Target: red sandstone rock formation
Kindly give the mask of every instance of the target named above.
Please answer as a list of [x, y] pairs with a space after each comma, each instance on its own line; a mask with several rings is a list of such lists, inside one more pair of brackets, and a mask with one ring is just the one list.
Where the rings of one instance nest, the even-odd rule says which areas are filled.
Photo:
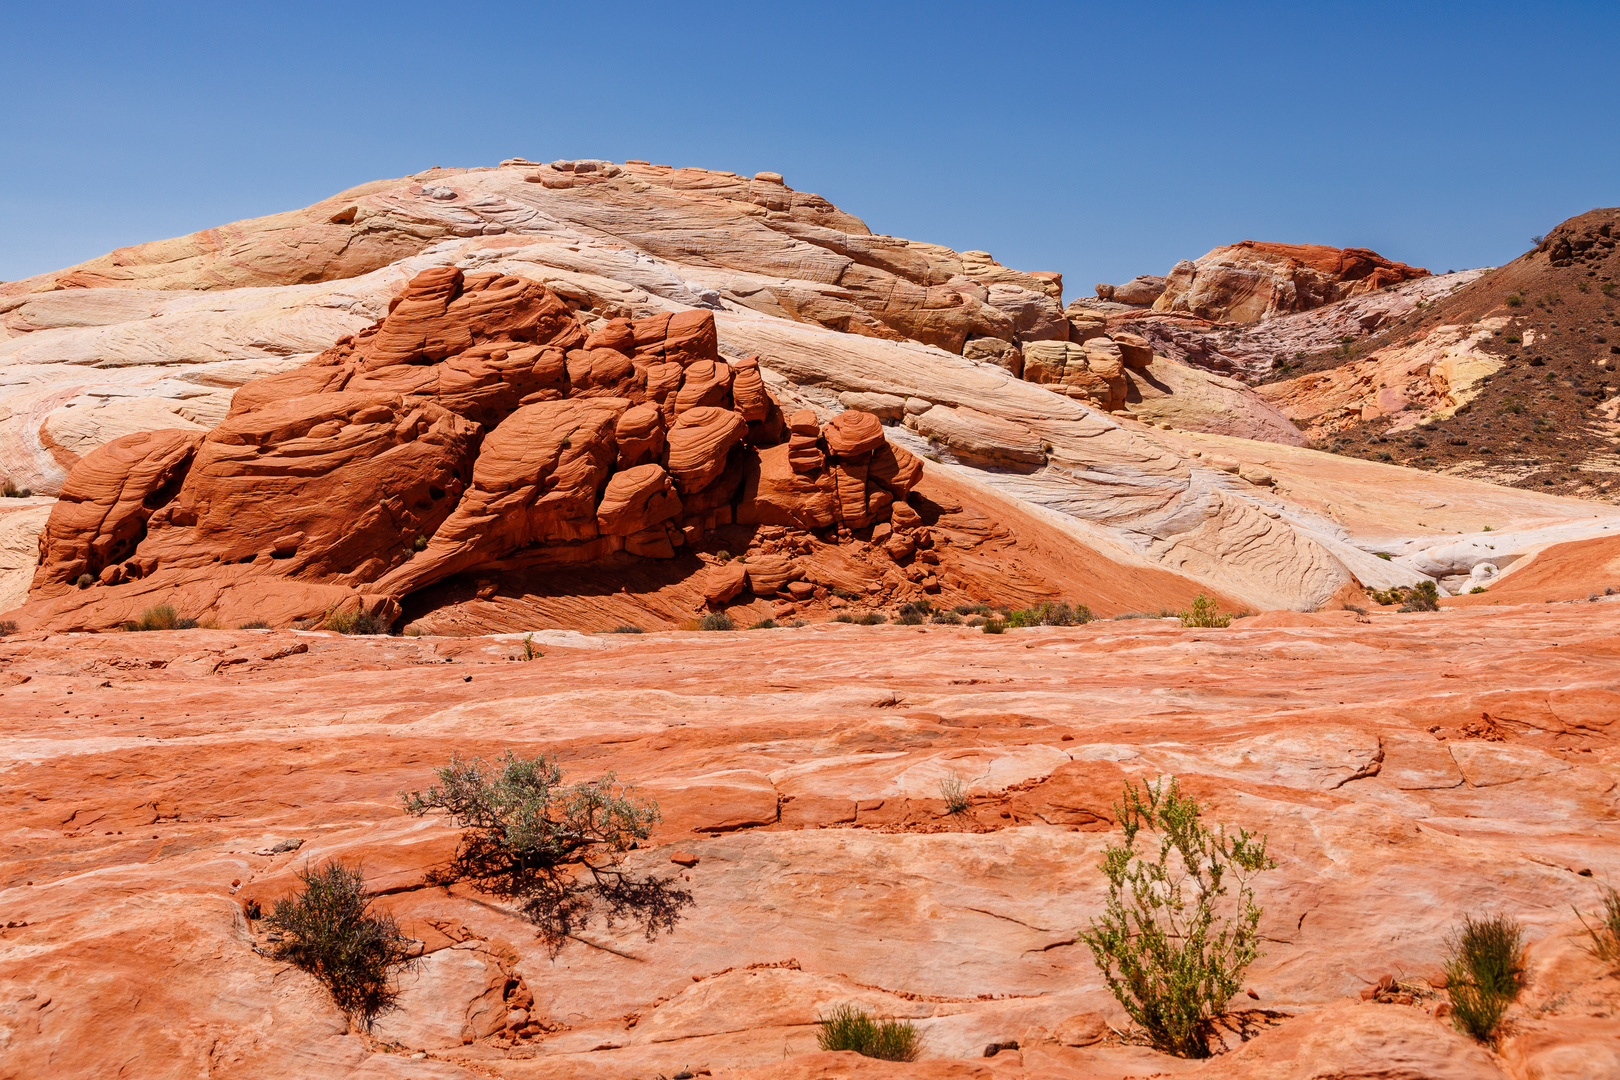
[[1152, 309], [1163, 312], [1186, 312], [1209, 320], [1248, 323], [1320, 306], [1427, 275], [1426, 270], [1391, 261], [1368, 249], [1341, 249], [1318, 245], [1294, 245], [1248, 241], [1213, 250], [1195, 262], [1184, 260], [1173, 269]]
[[921, 462], [888, 442], [876, 416], [845, 411], [823, 430], [796, 416], [791, 443], [778, 406], [765, 389], [754, 357], [732, 364], [719, 357], [712, 314], [701, 310], [606, 322], [587, 336], [570, 309], [542, 284], [520, 278], [437, 267], [418, 274], [379, 323], [336, 344], [307, 365], [243, 386], [226, 421], [205, 435], [171, 430], [125, 436], [90, 454], [75, 467], [42, 539], [29, 613], [47, 625], [112, 626], [165, 588], [195, 617], [239, 608], [220, 593], [249, 586], [254, 595], [278, 594], [265, 620], [313, 619], [347, 598], [391, 620], [408, 594], [453, 575], [512, 564], [574, 566], [672, 558], [688, 538], [731, 520], [857, 530], [885, 520], [921, 476]]

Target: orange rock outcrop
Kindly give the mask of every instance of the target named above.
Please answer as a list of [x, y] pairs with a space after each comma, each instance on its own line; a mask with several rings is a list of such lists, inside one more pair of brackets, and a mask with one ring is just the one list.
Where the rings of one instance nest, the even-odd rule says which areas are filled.
[[[407, 595], [456, 574], [525, 566], [624, 565], [625, 559], [669, 559], [691, 537], [732, 521], [848, 531], [883, 522], [921, 477], [921, 462], [888, 441], [876, 416], [846, 410], [824, 427], [797, 417], [792, 436], [752, 357], [732, 363], [719, 356], [713, 315], [702, 310], [607, 321], [588, 334], [569, 307], [542, 284], [524, 278], [435, 266], [416, 275], [378, 323], [339, 342], [308, 364], [243, 386], [224, 422], [206, 433], [163, 431], [125, 436], [91, 453], [75, 467], [43, 535], [28, 615], [48, 626], [114, 627], [159, 593], [195, 618], [258, 607], [258, 620], [284, 624], [348, 605], [392, 622]], [[254, 602], [223, 595], [247, 589]]]
[[1163, 291], [1153, 303], [1153, 311], [1183, 312], [1218, 322], [1252, 323], [1278, 315], [1306, 310], [1428, 275], [1428, 271], [1392, 261], [1368, 249], [1244, 241], [1235, 245], [1215, 249], [1196, 261], [1183, 260], [1168, 274]]

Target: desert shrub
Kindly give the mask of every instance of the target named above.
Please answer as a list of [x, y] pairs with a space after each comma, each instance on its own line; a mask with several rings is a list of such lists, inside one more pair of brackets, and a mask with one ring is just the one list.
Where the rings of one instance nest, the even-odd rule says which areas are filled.
[[1597, 959], [1612, 964], [1620, 962], [1620, 895], [1613, 887], [1605, 887], [1604, 910], [1596, 916], [1597, 922], [1595, 926], [1586, 922], [1586, 916], [1577, 910], [1576, 913], [1592, 940], [1589, 950]]
[[1141, 612], [1124, 612], [1111, 617], [1113, 621], [1118, 621], [1142, 619], [1152, 619], [1158, 617], [1152, 614]]
[[751, 625], [748, 629], [776, 629], [778, 625], [773, 618], [766, 618]]
[[961, 625], [963, 621], [962, 616], [953, 611], [947, 610], [942, 610], [935, 613], [931, 618], [931, 622], [935, 624], [946, 625]]
[[372, 897], [365, 892], [362, 871], [333, 860], [313, 869], [307, 866], [296, 874], [301, 885], [294, 897], [279, 899], [265, 923], [271, 937], [271, 957], [295, 964], [325, 984], [339, 1008], [367, 1024], [393, 1003], [396, 995], [392, 974], [412, 963], [407, 951], [411, 943], [400, 931], [392, 916], [372, 908]]
[[855, 616], [847, 613], [840, 613], [833, 618], [835, 622], [851, 624], [855, 623]]
[[[1224, 825], [1212, 830], [1201, 823], [1198, 803], [1182, 796], [1174, 776], [1138, 788], [1128, 780], [1116, 812], [1125, 842], [1107, 847], [1101, 867], [1109, 883], [1106, 910], [1080, 937], [1087, 945], [1111, 992], [1158, 1050], [1188, 1058], [1208, 1057], [1212, 1024], [1241, 986], [1244, 970], [1259, 955], [1257, 927], [1262, 913], [1254, 901], [1250, 877], [1277, 864], [1266, 853], [1266, 839], [1239, 828], [1232, 836]], [[1228, 877], [1237, 882], [1237, 896], [1228, 900]]]
[[31, 489], [17, 487], [11, 479], [6, 479], [0, 489], [0, 496], [8, 498], [27, 498], [31, 497], [32, 493]]
[[614, 627], [610, 632], [614, 634], [640, 634], [644, 633], [643, 628], [627, 624]]
[[1182, 626], [1197, 628], [1222, 628], [1230, 626], [1231, 616], [1219, 613], [1217, 602], [1200, 593], [1192, 601], [1188, 610], [1178, 613]]
[[171, 605], [164, 603], [145, 610], [138, 619], [124, 622], [125, 631], [135, 632], [191, 629], [197, 626], [197, 620], [181, 617]]
[[521, 644], [524, 653], [523, 658], [524, 662], [532, 661], [543, 657], [544, 654], [534, 646], [533, 639], [533, 632], [526, 634]]
[[987, 615], [992, 611], [988, 605], [980, 603], [981, 604], [965, 604], [956, 606], [953, 610], [956, 614], [963, 616], [976, 615]]
[[418, 552], [424, 551], [428, 544], [427, 538], [423, 535], [417, 535], [411, 545], [413, 551]]
[[326, 611], [322, 623], [324, 629], [347, 635], [373, 635], [385, 632], [385, 627], [374, 617], [361, 611], [358, 607], [351, 609], [339, 605], [335, 605]]
[[1523, 929], [1516, 921], [1504, 915], [1478, 917], [1466, 916], [1462, 924], [1448, 939], [1445, 967], [1454, 1025], [1461, 1031], [1480, 1041], [1493, 1041], [1499, 1031], [1503, 1017], [1522, 987]]
[[1369, 595], [1380, 605], [1401, 605], [1399, 610], [1404, 612], [1421, 611], [1438, 611], [1438, 589], [1433, 581], [1423, 581], [1414, 586], [1397, 586], [1384, 590], [1369, 590]]
[[982, 632], [988, 634], [1000, 634], [1004, 633], [1007, 625], [1003, 620], [992, 618], [988, 618], [982, 624]]
[[953, 815], [960, 814], [969, 808], [970, 800], [966, 792], [966, 785], [957, 773], [953, 772], [940, 781], [939, 786], [941, 797], [945, 803], [947, 812]]
[[853, 1051], [864, 1056], [888, 1061], [914, 1061], [921, 1052], [921, 1035], [909, 1021], [874, 1019], [864, 1011], [848, 1004], [835, 1007], [830, 1016], [819, 1018], [818, 1047], [824, 1051]]
[[1519, 295], [1515, 294], [1507, 297], [1505, 303], [1510, 307], [1516, 308], [1522, 305], [1524, 299]]
[[467, 881], [483, 892], [516, 903], [554, 954], [600, 910], [610, 927], [624, 917], [640, 923], [648, 939], [673, 928], [683, 907], [693, 902], [690, 893], [673, 886], [674, 878], [638, 877], [623, 866], [626, 853], [649, 836], [651, 826], [662, 819], [656, 804], [619, 785], [611, 772], [596, 780], [563, 784], [563, 772], [553, 757], [520, 758], [510, 752], [493, 764], [453, 756], [449, 765], [435, 770], [440, 783], [423, 792], [401, 793], [406, 813], [416, 816], [443, 809], [463, 832], [451, 866], [440, 872], [440, 882]]
[[238, 629], [243, 630], [261, 630], [270, 629], [269, 625], [265, 622], [256, 620], [239, 625]]
[[0, 637], [8, 636], [17, 632], [17, 624], [11, 620], [0, 620]]
[[854, 622], [859, 625], [867, 626], [884, 624], [888, 621], [886, 616], [879, 612], [865, 612], [855, 617]]
[[933, 611], [931, 602], [925, 600], [921, 600], [902, 604], [894, 621], [901, 625], [920, 625], [927, 621]]
[[80, 589], [84, 589], [88, 588], [93, 584], [95, 579], [88, 572], [80, 574], [76, 580], [76, 586]]
[[702, 631], [730, 631], [736, 629], [736, 622], [724, 612], [716, 612], [703, 616], [699, 621], [698, 628]]
[[1482, 585], [1477, 585], [1469, 590], [1471, 594], [1480, 594], [1485, 593], [1488, 591], [1486, 587]]
[[1091, 621], [1095, 617], [1085, 604], [1077, 604], [1071, 607], [1068, 603], [1055, 603], [1048, 601], [1031, 608], [1009, 612], [1006, 617], [1008, 627], [1048, 625], [1053, 626], [1082, 625]]

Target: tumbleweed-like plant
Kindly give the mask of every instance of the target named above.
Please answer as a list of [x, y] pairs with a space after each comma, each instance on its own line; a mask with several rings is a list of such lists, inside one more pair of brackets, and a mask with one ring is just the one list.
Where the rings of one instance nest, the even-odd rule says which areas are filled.
[[[1107, 847], [1101, 867], [1109, 883], [1106, 910], [1081, 934], [1109, 988], [1156, 1049], [1187, 1058], [1207, 1058], [1213, 1023], [1240, 988], [1244, 970], [1259, 955], [1257, 927], [1263, 911], [1254, 901], [1250, 877], [1277, 864], [1267, 855], [1265, 837], [1221, 826], [1213, 830], [1202, 824], [1198, 803], [1182, 796], [1174, 776], [1138, 786], [1128, 781], [1116, 810], [1125, 842]], [[1237, 884], [1236, 897], [1229, 897], [1229, 881]]]
[[312, 869], [307, 866], [296, 874], [302, 886], [293, 897], [278, 900], [265, 923], [272, 936], [270, 955], [306, 970], [326, 986], [338, 1006], [368, 1026], [377, 1014], [392, 1006], [398, 993], [393, 980], [394, 972], [411, 965], [410, 942], [400, 931], [392, 915], [373, 909], [371, 896], [365, 892], [362, 869], [333, 860]]
[[463, 832], [457, 852], [441, 879], [467, 881], [485, 893], [516, 903], [554, 954], [600, 910], [609, 926], [627, 918], [640, 923], [649, 939], [676, 926], [682, 908], [692, 903], [690, 892], [674, 887], [675, 878], [638, 877], [624, 868], [625, 854], [649, 836], [650, 827], [661, 820], [657, 804], [618, 784], [612, 772], [596, 780], [564, 784], [562, 771], [553, 757], [521, 758], [509, 752], [494, 764], [452, 756], [450, 764], [436, 770], [439, 783], [422, 792], [401, 793], [406, 813], [416, 816], [443, 809]]

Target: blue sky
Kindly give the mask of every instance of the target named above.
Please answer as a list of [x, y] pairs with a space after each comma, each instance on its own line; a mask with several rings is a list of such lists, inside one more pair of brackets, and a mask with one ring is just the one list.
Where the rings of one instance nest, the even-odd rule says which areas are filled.
[[475, 3], [0, 3], [6, 55], [0, 74], [0, 280], [51, 270], [130, 244], [305, 205], [354, 184], [435, 166], [488, 165], [508, 156], [634, 158], [750, 173], [768, 169], [864, 218], [874, 231], [991, 252], [1009, 266], [1063, 271], [1068, 297], [1244, 239], [1364, 246], [1435, 271], [1504, 262], [1566, 216], [1620, 202], [1620, 3], [1130, 3]]

